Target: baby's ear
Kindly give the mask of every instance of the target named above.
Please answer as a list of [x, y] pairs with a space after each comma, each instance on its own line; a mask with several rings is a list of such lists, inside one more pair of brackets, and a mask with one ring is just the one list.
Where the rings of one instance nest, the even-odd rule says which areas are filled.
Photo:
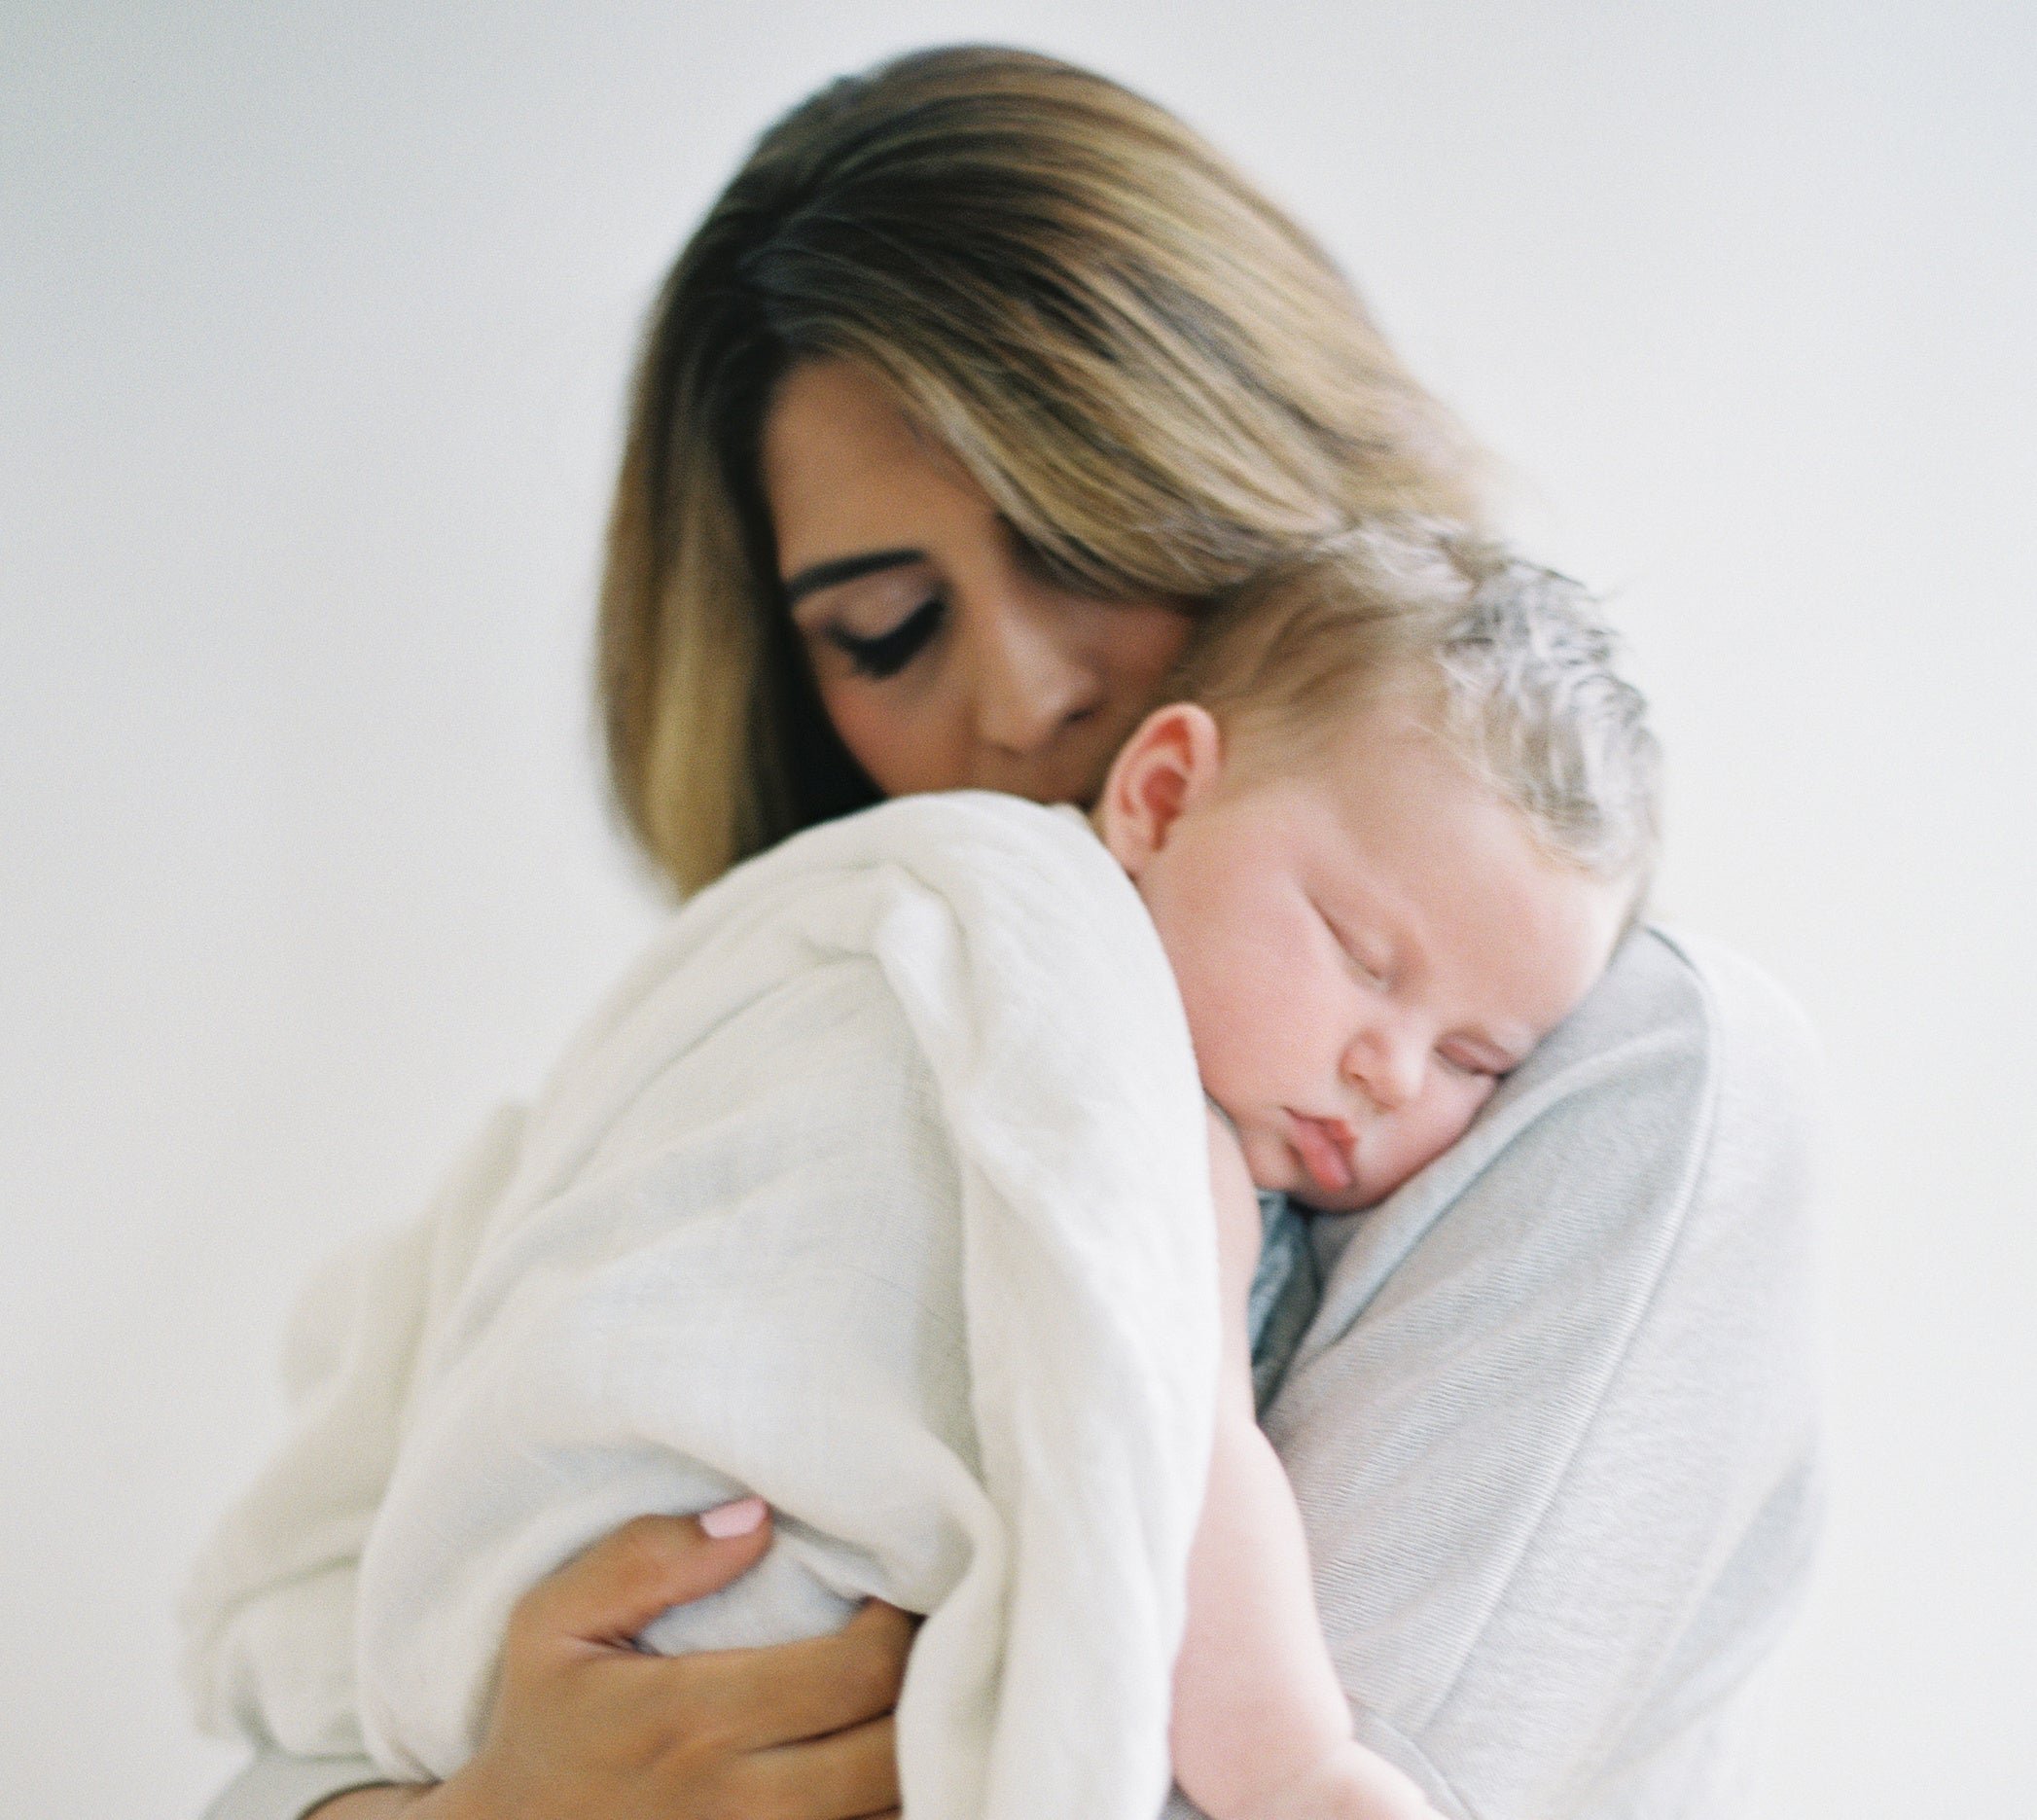
[[1181, 815], [1213, 791], [1223, 764], [1223, 736], [1211, 714], [1197, 704], [1177, 701], [1156, 710], [1133, 732], [1113, 763], [1098, 803], [1097, 825], [1105, 844], [1134, 879], [1167, 840]]

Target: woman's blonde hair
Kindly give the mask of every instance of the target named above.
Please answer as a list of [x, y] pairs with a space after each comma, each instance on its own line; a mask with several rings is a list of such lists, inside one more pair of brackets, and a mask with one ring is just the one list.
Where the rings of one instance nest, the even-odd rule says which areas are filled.
[[1110, 81], [1039, 54], [967, 47], [919, 53], [826, 87], [768, 130], [682, 253], [654, 308], [636, 380], [602, 589], [600, 674], [613, 787], [630, 830], [683, 892], [794, 831], [876, 799], [820, 708], [784, 607], [757, 466], [761, 427], [776, 384], [794, 363], [852, 359], [885, 380], [913, 418], [952, 450], [1051, 571], [1090, 592], [1208, 598], [1378, 512], [1477, 516], [1471, 451], [1447, 415], [1403, 370], [1323, 251], [1177, 119]]

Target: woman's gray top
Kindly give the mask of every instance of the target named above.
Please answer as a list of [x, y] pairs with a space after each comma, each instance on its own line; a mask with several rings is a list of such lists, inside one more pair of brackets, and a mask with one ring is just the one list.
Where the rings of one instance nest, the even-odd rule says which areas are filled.
[[[1322, 1299], [1264, 1418], [1295, 1485], [1314, 1559], [1319, 1610], [1363, 1739], [1409, 1769], [1445, 1812], [1472, 1820], [1723, 1820], [1743, 1810], [1749, 1677], [1777, 1636], [1805, 1579], [1817, 1519], [1814, 1373], [1809, 1334], [1807, 1172], [1820, 1069], [1803, 1020], [1766, 979], [1726, 950], [1650, 930], [1628, 940], [1587, 1003], [1507, 1081], [1465, 1139], [1377, 1210], [1312, 1223], [1326, 1275]], [[318, 1802], [379, 1778], [364, 1759], [304, 1759], [268, 1751], [221, 1794], [206, 1820], [294, 1820]], [[1195, 1813], [1177, 1795], [1166, 1820]]]

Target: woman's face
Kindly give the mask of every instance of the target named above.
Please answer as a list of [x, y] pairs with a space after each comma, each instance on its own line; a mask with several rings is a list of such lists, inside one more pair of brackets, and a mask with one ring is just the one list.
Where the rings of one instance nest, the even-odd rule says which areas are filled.
[[783, 379], [763, 426], [762, 478], [775, 535], [779, 570], [823, 704], [845, 745], [884, 796], [974, 786], [1049, 802], [1090, 803], [1117, 749], [1143, 715], [1185, 642], [1193, 622], [1176, 601], [1095, 599], [1055, 584], [953, 456], [922, 434], [864, 368], [835, 360], [804, 363]]

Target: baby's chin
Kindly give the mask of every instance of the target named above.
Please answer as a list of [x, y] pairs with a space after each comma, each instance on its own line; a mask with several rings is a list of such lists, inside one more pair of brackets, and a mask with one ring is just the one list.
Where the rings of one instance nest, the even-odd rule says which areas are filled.
[[1412, 1162], [1384, 1171], [1367, 1171], [1361, 1156], [1357, 1178], [1347, 1190], [1326, 1192], [1303, 1172], [1280, 1185], [1291, 1199], [1313, 1212], [1325, 1214], [1347, 1214], [1365, 1212], [1380, 1205], [1402, 1187], [1414, 1178], [1449, 1147], [1446, 1145]]
[[1419, 1144], [1419, 1155], [1394, 1155], [1402, 1146], [1385, 1140], [1396, 1134], [1375, 1131], [1370, 1147], [1362, 1136], [1349, 1161], [1353, 1180], [1342, 1188], [1330, 1187], [1310, 1173], [1293, 1138], [1270, 1118], [1233, 1115], [1248, 1175], [1258, 1190], [1281, 1193], [1309, 1211], [1330, 1214], [1359, 1213], [1376, 1207], [1449, 1148], [1462, 1131], [1451, 1131], [1448, 1141]]
[[1304, 1181], [1283, 1189], [1290, 1199], [1313, 1212], [1321, 1214], [1346, 1214], [1366, 1211], [1380, 1204], [1402, 1184], [1399, 1180], [1381, 1187], [1361, 1183], [1340, 1193], [1326, 1194], [1312, 1183]]

